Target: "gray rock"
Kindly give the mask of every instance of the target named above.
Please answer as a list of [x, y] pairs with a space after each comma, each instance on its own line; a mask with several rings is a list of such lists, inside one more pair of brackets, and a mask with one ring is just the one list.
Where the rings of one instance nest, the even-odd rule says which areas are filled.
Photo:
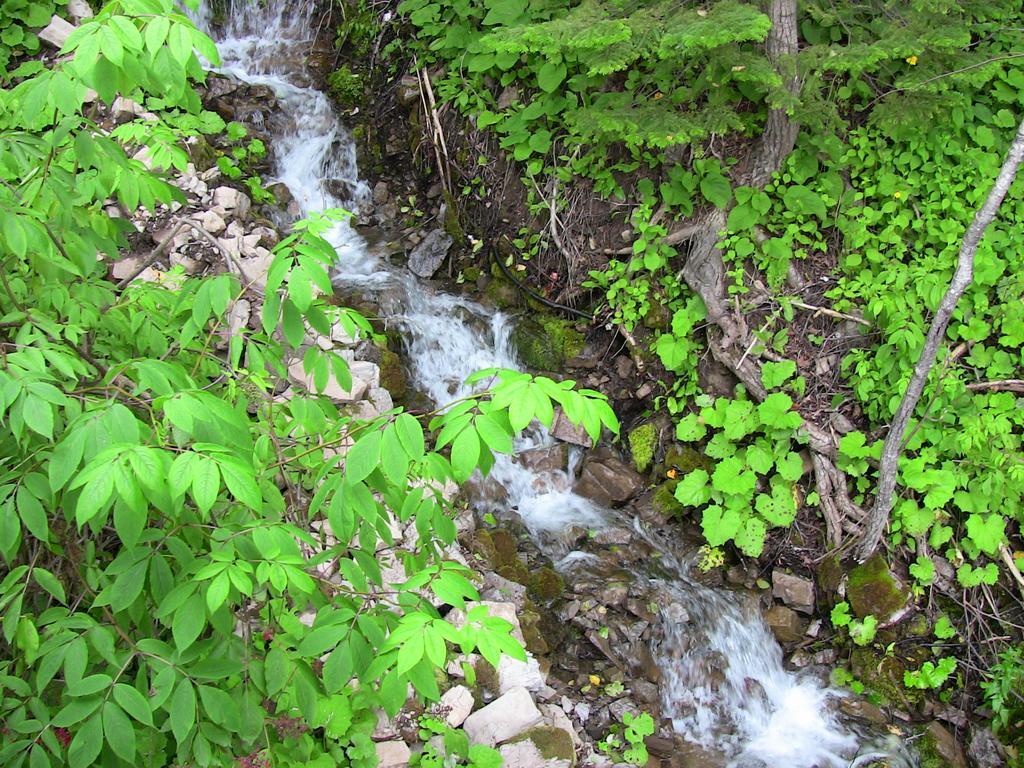
[[935, 753], [944, 760], [945, 764], [951, 768], [967, 768], [967, 760], [961, 747], [948, 729], [937, 721], [932, 721], [927, 728], [924, 734], [931, 740]]
[[607, 451], [596, 451], [585, 460], [579, 477], [573, 489], [577, 494], [604, 506], [620, 506], [638, 494], [644, 485], [640, 475], [630, 466]]
[[787, 573], [778, 569], [774, 569], [772, 574], [773, 596], [779, 599], [787, 606], [795, 610], [808, 615], [813, 613], [815, 604], [815, 591], [813, 581]]
[[224, 220], [216, 211], [210, 210], [206, 210], [195, 213], [192, 218], [203, 227], [206, 232], [212, 235], [218, 235], [224, 232], [226, 228], [226, 224]]
[[404, 741], [399, 740], [379, 742], [375, 744], [378, 761], [378, 768], [404, 768], [408, 766], [411, 755], [409, 748]]
[[437, 706], [437, 711], [443, 716], [446, 723], [451, 727], [456, 728], [462, 725], [471, 713], [474, 705], [473, 693], [465, 686], [459, 685], [451, 688], [442, 696]]
[[967, 752], [971, 765], [975, 768], [1002, 768], [1006, 765], [1005, 750], [989, 728], [973, 727], [971, 731], [971, 736]]
[[560, 408], [556, 410], [551, 429], [551, 435], [557, 439], [564, 442], [582, 446], [587, 448], [592, 447], [592, 442], [585, 429], [572, 423]]
[[69, 0], [66, 5], [69, 16], [77, 22], [81, 22], [84, 19], [90, 18], [94, 15], [92, 9], [85, 0]]
[[499, 750], [504, 768], [569, 768], [572, 764], [569, 760], [554, 758], [545, 758], [536, 744], [531, 739], [525, 739], [514, 743], [501, 746]]
[[490, 704], [472, 713], [462, 725], [471, 744], [483, 744], [494, 746], [514, 738], [542, 721], [542, 716], [526, 688], [516, 688], [507, 692]]
[[453, 238], [441, 229], [435, 229], [428, 233], [424, 239], [414, 248], [409, 258], [408, 267], [413, 273], [422, 278], [428, 278], [432, 277], [444, 260], [453, 242]]
[[386, 182], [382, 181], [378, 181], [374, 186], [372, 192], [372, 199], [374, 203], [379, 206], [382, 206], [388, 203], [390, 196], [389, 188]]
[[221, 186], [214, 190], [213, 195], [213, 201], [215, 205], [240, 218], [245, 218], [251, 207], [251, 202], [248, 196], [244, 193], [232, 187], [226, 186]]
[[546, 686], [546, 678], [542, 671], [536, 658], [531, 654], [527, 652], [527, 660], [523, 661], [507, 656], [502, 656], [497, 669], [499, 693], [504, 694], [519, 688], [524, 688], [532, 692], [537, 692]]
[[516, 456], [515, 461], [524, 467], [535, 472], [552, 471], [564, 471], [568, 464], [568, 450], [565, 444], [557, 444], [551, 446], [535, 448], [522, 452]]
[[791, 643], [799, 641], [803, 636], [803, 625], [797, 613], [791, 609], [780, 605], [776, 605], [765, 612], [764, 617], [766, 623], [780, 643]]
[[55, 48], [62, 48], [68, 38], [75, 29], [74, 25], [57, 15], [53, 15], [48, 25], [38, 33], [38, 37], [42, 40]]

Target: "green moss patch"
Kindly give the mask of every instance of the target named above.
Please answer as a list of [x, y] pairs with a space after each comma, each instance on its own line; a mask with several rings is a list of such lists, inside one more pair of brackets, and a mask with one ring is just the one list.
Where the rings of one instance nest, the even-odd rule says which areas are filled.
[[513, 334], [513, 341], [524, 364], [531, 369], [545, 371], [556, 371], [563, 367], [567, 360], [579, 354], [583, 349], [584, 341], [582, 336], [569, 321], [550, 316], [542, 315], [525, 319], [518, 324]]
[[628, 440], [634, 465], [638, 472], [644, 473], [651, 466], [657, 447], [657, 429], [653, 423], [646, 423], [635, 428], [629, 433]]

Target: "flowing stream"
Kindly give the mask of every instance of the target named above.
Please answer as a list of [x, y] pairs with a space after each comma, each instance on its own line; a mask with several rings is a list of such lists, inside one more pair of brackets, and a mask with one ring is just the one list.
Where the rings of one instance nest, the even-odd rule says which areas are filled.
[[[653, 654], [662, 671], [661, 692], [663, 711], [684, 738], [724, 755], [729, 765], [746, 768], [832, 768], [868, 764], [856, 755], [860, 738], [835, 715], [835, 699], [842, 695], [811, 675], [797, 675], [784, 669], [781, 650], [756, 609], [750, 609], [732, 592], [705, 587], [688, 577], [690, 563], [637, 527], [641, 535], [662, 552], [658, 574], [637, 573], [669, 601], [684, 606], [692, 620], [679, 625], [662, 616], [663, 628]], [[315, 88], [304, 66], [312, 42], [311, 5], [279, 0], [253, 3], [237, 0], [222, 29], [212, 29], [205, 5], [192, 17], [217, 40], [222, 59], [221, 71], [248, 82], [270, 86], [280, 101], [282, 116], [275, 115], [272, 127], [277, 180], [286, 183], [304, 214], [335, 207], [352, 208], [367, 200], [367, 185], [359, 178], [354, 144], [323, 93]], [[467, 375], [484, 367], [519, 368], [511, 342], [511, 319], [461, 297], [445, 293], [403, 269], [390, 267], [347, 222], [338, 224], [328, 237], [339, 253], [337, 280], [388, 294], [384, 309], [402, 330], [415, 386], [440, 405], [463, 394]], [[568, 570], [587, 567], [587, 557], [559, 544], [558, 534], [576, 524], [591, 530], [624, 523], [616, 514], [572, 493], [570, 478], [541, 477], [507, 458], [499, 458], [491, 477], [505, 489], [504, 510], [515, 509], [544, 551]], [[520, 450], [544, 444], [550, 439], [538, 429], [520, 440]], [[708, 660], [715, 659], [720, 673], [710, 679]], [[349, 198], [335, 197], [339, 179]]]

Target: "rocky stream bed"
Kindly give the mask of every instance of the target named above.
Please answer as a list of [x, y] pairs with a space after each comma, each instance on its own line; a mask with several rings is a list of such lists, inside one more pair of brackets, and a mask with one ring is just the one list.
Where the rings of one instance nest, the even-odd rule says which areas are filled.
[[[966, 766], [969, 759], [950, 731], [967, 723], [954, 706], [905, 696], [900, 665], [864, 650], [844, 659], [831, 641], [827, 610], [841, 598], [860, 616], [872, 613], [895, 641], [915, 634], [912, 596], [881, 559], [870, 561], [845, 576], [832, 560], [810, 570], [746, 561], [704, 571], [695, 567], [700, 542], [693, 527], [679, 521], [663, 479], [696, 458], [666, 449], [666, 425], [650, 420], [650, 453], [642, 463], [620, 453], [611, 443], [595, 446], [563, 418], [547, 434], [536, 429], [521, 442], [516, 459], [497, 466], [491, 478], [449, 490], [460, 506], [459, 543], [448, 556], [475, 569], [482, 598], [493, 614], [508, 619], [530, 654], [526, 663], [507, 658], [495, 669], [476, 656], [453, 661], [436, 714], [475, 742], [496, 746], [510, 768], [569, 768], [577, 764], [608, 766], [615, 761], [595, 747], [628, 713], [651, 712], [658, 731], [647, 739], [651, 767], [727, 766], [784, 768], [881, 765]], [[444, 267], [472, 254], [471, 243], [450, 226], [450, 199], [410, 161], [409, 126], [419, 125], [418, 94], [408, 80], [394, 83], [408, 126], [340, 123], [329, 100], [315, 88], [323, 44], [310, 40], [309, 10], [272, 2], [212, 30], [226, 59], [222, 74], [210, 78], [204, 97], [209, 108], [248, 126], [272, 150], [263, 167], [277, 201], [261, 205], [217, 169], [210, 146], [195, 142], [186, 172], [170, 174], [189, 200], [185, 205], [134, 216], [136, 251], [112, 266], [116, 282], [176, 280], [176, 266], [189, 275], [232, 270], [260, 293], [280, 232], [294, 217], [337, 204], [354, 209], [357, 219], [332, 234], [339, 253], [338, 299], [371, 317], [388, 344], [359, 339], [338, 326], [329, 337], [311, 333], [306, 343], [340, 351], [349, 361], [354, 383], [347, 389], [334, 382], [325, 394], [360, 418], [373, 417], [400, 403], [414, 409], [438, 404], [457, 394], [467, 373], [490, 364], [525, 365], [606, 393], [620, 410], [635, 415], [653, 393], [632, 353], [609, 350], [608, 339], [568, 320], [538, 313], [497, 270], [473, 267], [458, 285]], [[381, 768], [403, 768], [423, 746], [416, 721], [422, 707], [412, 700], [394, 720], [381, 716], [375, 736]], [[892, 692], [884, 707], [828, 686], [829, 670], [846, 663], [855, 676]], [[970, 764], [984, 768], [1002, 764], [988, 733], [974, 728], [969, 744]], [[258, 301], [235, 303], [221, 345], [242, 327], [258, 324]], [[399, 556], [408, 532], [397, 528], [395, 551], [379, 553], [391, 582], [405, 579]], [[350, 129], [357, 129], [379, 178], [363, 179]], [[280, 399], [312, 385], [297, 356]], [[144, 114], [138, 106], [121, 99], [105, 117], [110, 125]], [[43, 38], [57, 46], [70, 29], [59, 28]]]

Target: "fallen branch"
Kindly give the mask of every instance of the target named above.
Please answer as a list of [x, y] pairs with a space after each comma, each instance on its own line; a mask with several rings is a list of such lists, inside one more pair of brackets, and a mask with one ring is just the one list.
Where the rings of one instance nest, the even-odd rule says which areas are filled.
[[871, 323], [865, 319], [852, 315], [840, 312], [824, 307], [815, 306], [796, 300], [790, 300], [789, 303], [799, 308], [819, 314], [823, 314], [838, 319], [848, 320], [857, 323], [866, 327], [871, 327]]
[[857, 551], [857, 557], [862, 561], [870, 557], [879, 544], [891, 511], [897, 479], [898, 462], [906, 429], [923, 392], [952, 315], [960, 298], [973, 281], [974, 258], [985, 231], [995, 218], [1024, 158], [1024, 123], [1021, 123], [994, 184], [987, 197], [965, 233], [958, 258], [956, 270], [948, 288], [933, 318], [921, 353], [915, 365], [912, 376], [895, 415], [883, 447], [880, 464], [878, 491], [868, 517], [865, 533]]
[[1010, 391], [1024, 394], [1024, 380], [1018, 379], [1006, 379], [993, 381], [968, 384], [966, 388], [973, 391], [982, 391], [986, 390], [997, 391]]
[[163, 255], [168, 251], [175, 237], [186, 224], [186, 222], [179, 220], [168, 235], [162, 240], [158, 244], [144, 261], [134, 272], [117, 283], [116, 288], [121, 291], [148, 268], [152, 266]]
[[1017, 583], [1021, 591], [1022, 596], [1024, 596], [1024, 577], [1018, 567], [1013, 557], [1005, 543], [999, 544], [999, 551], [1001, 558], [1006, 565], [1012, 576]]

